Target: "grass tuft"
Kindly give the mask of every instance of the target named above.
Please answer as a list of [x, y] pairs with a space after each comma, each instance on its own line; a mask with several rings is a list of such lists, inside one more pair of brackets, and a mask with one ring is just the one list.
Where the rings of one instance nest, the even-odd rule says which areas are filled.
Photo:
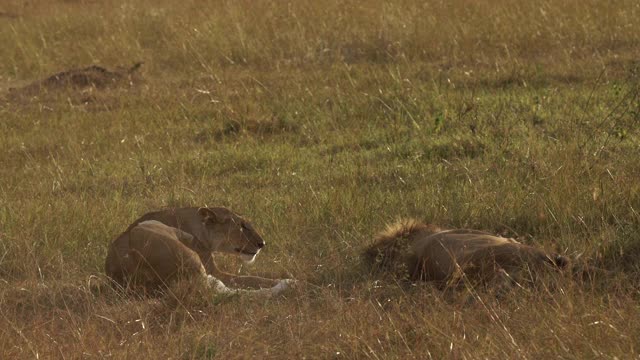
[[[634, 358], [639, 354], [638, 297], [640, 235], [640, 82], [638, 76], [640, 9], [636, 1], [490, 2], [348, 1], [194, 1], [143, 0], [26, 2], [11, 0], [0, 3], [0, 220], [0, 358], [136, 357], [193, 359], [242, 358]], [[156, 298], [126, 296], [108, 287], [101, 275], [107, 244], [141, 213], [164, 206], [225, 205], [251, 218], [269, 244], [255, 265], [244, 266], [236, 259], [221, 256], [222, 266], [230, 271], [300, 279], [304, 284], [281, 297], [267, 300], [218, 296], [195, 284], [177, 284]], [[564, 254], [593, 270], [580, 279], [561, 277], [538, 291], [518, 289], [505, 295], [479, 289], [443, 292], [427, 284], [407, 284], [369, 273], [360, 263], [362, 250], [385, 225], [397, 218], [414, 218], [449, 228], [469, 227], [505, 235]], [[53, 74], [95, 66], [110, 70], [112, 77], [94, 79], [93, 74], [45, 87]], [[125, 70], [140, 61], [145, 63], [131, 77]]]

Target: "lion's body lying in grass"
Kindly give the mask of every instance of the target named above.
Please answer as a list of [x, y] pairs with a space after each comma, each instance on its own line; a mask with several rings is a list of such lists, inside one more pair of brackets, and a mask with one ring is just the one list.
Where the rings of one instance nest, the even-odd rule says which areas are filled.
[[445, 230], [433, 225], [429, 225], [413, 220], [404, 220], [390, 226], [376, 237], [373, 244], [365, 250], [365, 257], [374, 270], [384, 270], [413, 281], [420, 280], [433, 282], [442, 287], [455, 284], [464, 279], [474, 282], [490, 284], [496, 281], [502, 283], [507, 279], [521, 282], [534, 279], [544, 271], [562, 269], [568, 264], [567, 259], [561, 256], [547, 253], [539, 249], [519, 243], [514, 239], [495, 236], [481, 231], [464, 229]]
[[126, 288], [144, 288], [151, 290], [163, 287], [176, 279], [207, 279], [219, 292], [234, 293], [242, 290], [227, 288], [225, 284], [237, 288], [254, 289], [267, 294], [275, 294], [285, 289], [292, 280], [286, 279], [282, 280], [270, 279], [254, 276], [239, 276], [221, 271], [216, 265], [213, 256], [214, 251], [238, 255], [246, 262], [252, 262], [265, 245], [264, 241], [247, 220], [225, 208], [179, 208], [147, 213], [128, 227], [110, 246], [105, 263], [105, 272], [115, 282]]

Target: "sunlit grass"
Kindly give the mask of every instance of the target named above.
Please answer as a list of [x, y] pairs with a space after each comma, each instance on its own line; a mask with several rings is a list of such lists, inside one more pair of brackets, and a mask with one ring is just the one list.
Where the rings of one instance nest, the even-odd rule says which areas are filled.
[[[638, 72], [640, 7], [633, 1], [603, 2], [522, 3], [510, 1], [421, 3], [410, 0], [392, 3], [361, 1], [276, 2], [256, 1], [111, 2], [71, 1], [25, 3], [11, 0], [0, 5], [0, 214], [0, 358], [63, 357], [236, 358], [539, 358], [630, 358], [638, 356], [638, 257], [640, 253], [640, 153]], [[241, 267], [236, 259], [222, 259], [227, 270], [301, 279], [308, 284], [281, 298], [258, 303], [251, 299], [217, 297], [205, 290], [177, 285], [165, 299], [132, 299], [99, 285], [107, 244], [139, 214], [163, 206], [226, 205], [252, 219], [269, 244], [255, 265]], [[584, 283], [562, 278], [555, 286], [535, 292], [519, 289], [505, 298], [479, 292], [443, 293], [427, 285], [411, 286], [386, 279], [376, 282], [359, 264], [359, 252], [386, 223], [405, 215], [451, 227], [471, 227], [515, 237], [614, 272], [610, 278]], [[9, 91], [63, 70], [97, 64], [111, 69], [143, 61], [141, 80], [103, 89], [63, 89], [32, 94]]]

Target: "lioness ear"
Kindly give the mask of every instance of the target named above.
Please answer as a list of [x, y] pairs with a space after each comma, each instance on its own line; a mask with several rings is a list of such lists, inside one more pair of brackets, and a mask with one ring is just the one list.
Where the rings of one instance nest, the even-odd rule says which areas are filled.
[[211, 209], [204, 207], [202, 207], [197, 210], [198, 215], [200, 215], [203, 223], [213, 223], [217, 222], [215, 213], [210, 210]]
[[206, 223], [206, 222], [215, 223], [222, 223], [228, 221], [230, 217], [228, 211], [224, 211], [227, 209], [221, 208], [212, 208], [202, 207], [197, 210], [197, 213], [202, 217], [202, 221]]

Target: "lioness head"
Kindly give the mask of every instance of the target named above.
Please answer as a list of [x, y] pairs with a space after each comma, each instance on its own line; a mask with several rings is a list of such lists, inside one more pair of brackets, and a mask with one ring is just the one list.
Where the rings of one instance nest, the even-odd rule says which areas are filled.
[[264, 240], [247, 220], [225, 208], [221, 207], [213, 207], [211, 208], [202, 208], [198, 209], [198, 213], [202, 218], [202, 222], [207, 232], [207, 240], [212, 251], [224, 252], [234, 254], [240, 256], [243, 261], [249, 263], [253, 262], [256, 256], [265, 245]]

